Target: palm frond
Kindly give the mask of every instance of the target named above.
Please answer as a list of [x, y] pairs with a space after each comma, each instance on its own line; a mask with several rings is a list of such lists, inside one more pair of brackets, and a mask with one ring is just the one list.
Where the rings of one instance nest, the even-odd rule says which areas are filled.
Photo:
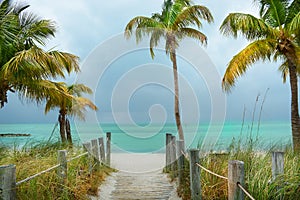
[[67, 86], [65, 83], [56, 83], [60, 86], [60, 90], [68, 96], [61, 95], [55, 91], [48, 96], [47, 101], [45, 108], [45, 113], [47, 113], [51, 110], [58, 108], [61, 110], [65, 110], [67, 111], [67, 115], [73, 116], [78, 118], [84, 120], [85, 112], [87, 111], [85, 107], [88, 107], [93, 110], [97, 110], [98, 109], [96, 105], [91, 101], [87, 98], [83, 97], [82, 96], [83, 93], [87, 94], [91, 94], [92, 90], [88, 87], [83, 84], [75, 84]]
[[5, 76], [10, 77], [14, 76], [15, 78], [20, 77], [19, 78], [23, 77], [26, 78], [30, 77], [38, 79], [43, 78], [55, 78], [59, 76], [64, 78], [64, 71], [67, 71], [69, 73], [72, 71], [79, 72], [78, 57], [71, 54], [57, 51], [46, 52], [37, 46], [34, 46], [29, 49], [18, 52], [13, 58], [12, 58], [2, 67], [2, 71]]
[[160, 22], [157, 21], [157, 20], [147, 17], [139, 16], [134, 18], [126, 25], [125, 30], [125, 36], [128, 40], [130, 38], [135, 28], [136, 29], [140, 29], [140, 33], [135, 36], [137, 36], [137, 40], [141, 39], [142, 35], [140, 34], [144, 32], [141, 30], [145, 29], [144, 30], [148, 28], [162, 28], [165, 26]]
[[199, 31], [195, 29], [191, 28], [181, 28], [183, 29], [179, 29], [181, 30], [178, 34], [178, 38], [182, 38], [187, 37], [192, 38], [196, 40], [201, 42], [202, 44], [206, 45], [207, 43], [207, 39], [206, 35]]
[[288, 63], [287, 61], [286, 61], [282, 63], [278, 69], [281, 73], [282, 74], [282, 78], [284, 84], [285, 83], [287, 78], [289, 74]]
[[155, 33], [154, 31], [152, 35], [151, 34], [150, 43], [150, 54], [153, 60], [155, 56], [155, 54], [153, 48], [157, 46], [158, 46], [160, 39], [165, 36], [166, 32], [165, 34], [166, 31], [163, 29], [156, 29]]
[[300, 8], [300, 1], [298, 0], [294, 0], [290, 5], [288, 8], [288, 13], [286, 21], [287, 24], [289, 24], [296, 15], [299, 14]]
[[235, 85], [235, 80], [239, 77], [243, 75], [250, 66], [259, 60], [263, 60], [269, 59], [269, 61], [271, 57], [274, 53], [276, 49], [276, 46], [274, 45], [274, 41], [266, 39], [267, 40], [259, 40], [255, 41], [250, 44], [236, 55], [235, 55], [229, 63], [223, 78], [222, 83], [222, 88], [226, 91], [230, 91], [230, 88]]
[[225, 19], [221, 25], [220, 28], [221, 33], [227, 36], [231, 35], [235, 37], [236, 38], [237, 37], [239, 32], [244, 35], [246, 39], [251, 40], [255, 39], [264, 38], [269, 34], [272, 32], [272, 31], [264, 21], [253, 16], [253, 15], [241, 13], [230, 13]]
[[185, 9], [183, 4], [179, 1], [178, 1], [174, 3], [168, 12], [168, 18], [165, 18], [164, 25], [165, 23], [167, 28], [168, 26], [168, 28], [173, 26], [173, 25], [176, 20], [179, 13], [182, 12], [183, 9]]
[[280, 27], [286, 22], [286, 18], [288, 13], [289, 0], [260, 0], [261, 7], [260, 14], [262, 19], [267, 22], [270, 26], [275, 27]]
[[82, 96], [83, 93], [88, 94], [92, 94], [93, 92], [89, 87], [83, 84], [73, 84], [69, 86], [68, 85], [67, 89], [70, 94], [74, 96], [78, 97]]
[[208, 22], [208, 23], [212, 23], [213, 21], [213, 17], [209, 10], [209, 9], [204, 6], [199, 5], [195, 5], [186, 8], [179, 13], [173, 25], [174, 29], [173, 27], [174, 30], [178, 30], [178, 28], [181, 28], [194, 25], [198, 27], [199, 29], [202, 25], [200, 19], [202, 19]]
[[295, 34], [295, 35], [298, 39], [299, 42], [300, 40], [300, 12], [298, 12], [287, 26], [288, 26], [287, 29], [288, 29], [290, 33]]
[[56, 51], [51, 51], [47, 53], [53, 58], [52, 62], [56, 62], [57, 66], [58, 69], [59, 67], [59, 65], [62, 70], [66, 70], [66, 72], [70, 74], [70, 73], [74, 71], [74, 72], [78, 72], [80, 71], [79, 62], [79, 57], [73, 54], [65, 52], [58, 51], [54, 50]]
[[97, 111], [98, 109], [96, 105], [93, 102], [86, 98], [82, 97], [76, 97], [78, 98], [74, 98], [72, 104], [72, 108], [71, 106], [68, 110], [68, 115], [79, 118], [81, 120], [85, 120], [85, 114], [87, 111], [86, 107], [87, 108]]
[[56, 31], [56, 28], [53, 21], [47, 20], [40, 20], [37, 16], [32, 13], [28, 12], [20, 14], [20, 24], [21, 28], [20, 37], [21, 42], [22, 42], [29, 47], [31, 47], [36, 42], [44, 46], [45, 44], [45, 40], [52, 36], [53, 38]]
[[68, 98], [69, 96], [66, 92], [65, 94], [64, 88], [58, 83], [52, 81], [46, 80], [33, 80], [25, 82], [24, 82], [14, 85], [13, 86], [13, 87], [18, 93], [20, 99], [22, 100], [26, 100], [29, 102], [35, 102], [38, 104], [42, 103], [47, 99], [51, 97], [53, 98], [54, 96], [56, 97], [60, 96], [62, 98]]

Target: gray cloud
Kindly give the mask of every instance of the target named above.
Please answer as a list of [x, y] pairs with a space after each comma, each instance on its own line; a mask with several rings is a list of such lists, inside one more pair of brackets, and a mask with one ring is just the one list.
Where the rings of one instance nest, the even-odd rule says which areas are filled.
[[[47, 48], [57, 47], [58, 49], [74, 53], [80, 56], [82, 63], [93, 49], [99, 44], [124, 30], [126, 23], [132, 18], [138, 15], [143, 15], [150, 16], [152, 13], [161, 11], [162, 0], [148, 1], [138, 0], [92, 1], [75, 0], [71, 1], [63, 0], [31, 0], [27, 2], [32, 6], [29, 8], [43, 18], [53, 19], [57, 24], [59, 30], [56, 38], [50, 41]], [[283, 85], [281, 79], [280, 74], [277, 70], [278, 64], [274, 63], [258, 63], [251, 68], [244, 77], [239, 78], [236, 86], [231, 93], [227, 95], [227, 120], [241, 120], [244, 106], [246, 106], [248, 111], [248, 115], [250, 115], [258, 92], [262, 95], [267, 88], [270, 88], [264, 108], [263, 115], [263, 120], [285, 120], [289, 119], [290, 106], [289, 108], [290, 95], [288, 84]], [[217, 1], [205, 0], [194, 2], [205, 5], [210, 9], [214, 16], [215, 20], [215, 24], [209, 25], [204, 23], [202, 31], [208, 36], [208, 46], [203, 50], [208, 54], [221, 76], [222, 76], [230, 59], [248, 43], [242, 38], [235, 39], [222, 36], [219, 31], [219, 26], [226, 15], [230, 12], [245, 12], [256, 14], [256, 9], [251, 1], [229, 0]], [[43, 108], [37, 108], [31, 104], [20, 104], [15, 95], [10, 95], [8, 105], [0, 111], [0, 123], [17, 122], [51, 122], [56, 120], [56, 113], [52, 112], [46, 118], [43, 114]], [[101, 108], [98, 115], [103, 121], [111, 121], [110, 106], [110, 102], [108, 97], [111, 93], [112, 86], [107, 85], [102, 91], [97, 91], [96, 101], [97, 105]], [[147, 108], [143, 108], [143, 103], [137, 100], [142, 100], [141, 96], [146, 95], [150, 96], [155, 91], [146, 89], [140, 93], [136, 100], [132, 99], [131, 106], [136, 119], [140, 117], [138, 113], [148, 109], [151, 102], [147, 102]], [[128, 67], [113, 71], [114, 77], [107, 77], [108, 83], [113, 84], [119, 76], [131, 67], [129, 59], [123, 63]], [[199, 97], [206, 91], [203, 80], [199, 81], [198, 77], [192, 77], [189, 79], [193, 79], [194, 86], [199, 92]], [[131, 63], [135, 64], [145, 64], [151, 61], [149, 53], [145, 52], [144, 54]], [[163, 55], [158, 55], [153, 62], [161, 62], [171, 65], [167, 58], [163, 58]], [[200, 101], [203, 112], [207, 112], [211, 109], [207, 105], [209, 100]], [[168, 105], [166, 110], [170, 112], [171, 104], [172, 100], [165, 100], [163, 104]], [[216, 82], [216, 87], [220, 87], [221, 81]], [[183, 66], [179, 66], [180, 70], [184, 71]], [[74, 76], [67, 80], [73, 80]], [[143, 114], [142, 119], [147, 118]]]

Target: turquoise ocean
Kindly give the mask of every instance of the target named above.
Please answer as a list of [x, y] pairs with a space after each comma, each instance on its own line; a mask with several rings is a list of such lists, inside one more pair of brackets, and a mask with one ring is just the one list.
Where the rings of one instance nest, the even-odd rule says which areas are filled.
[[[183, 126], [187, 148], [196, 148], [200, 146], [207, 136], [211, 136], [216, 142], [212, 149], [216, 151], [227, 150], [232, 142], [240, 140], [245, 141], [250, 138], [259, 140], [255, 147], [259, 149], [267, 149], [275, 145], [283, 147], [291, 142], [291, 133], [290, 122], [261, 122], [261, 124], [249, 122], [227, 122], [223, 124], [214, 125], [208, 124], [190, 125], [184, 124]], [[120, 151], [141, 153], [150, 152], [155, 153], [164, 152], [165, 142], [165, 134], [170, 133], [178, 137], [175, 124], [155, 125], [143, 125], [139, 126], [133, 125], [101, 124], [81, 124], [72, 124], [71, 127], [74, 141], [79, 144], [96, 138], [103, 137], [105, 138], [106, 132], [111, 132], [112, 136], [112, 148], [115, 153]], [[54, 142], [59, 141], [59, 128], [52, 124], [0, 124], [0, 133], [30, 133], [31, 137], [0, 137], [0, 145], [20, 148], [24, 146], [28, 146], [49, 141]]]

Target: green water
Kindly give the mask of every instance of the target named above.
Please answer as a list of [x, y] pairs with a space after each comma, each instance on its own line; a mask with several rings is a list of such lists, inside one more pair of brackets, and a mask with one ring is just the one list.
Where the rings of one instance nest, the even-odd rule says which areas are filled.
[[[252, 126], [252, 122], [246, 123], [245, 122], [242, 129], [242, 123], [238, 122], [227, 122], [223, 125], [218, 125], [200, 124], [200, 126], [183, 124], [183, 127], [185, 138], [187, 148], [195, 148], [202, 145], [201, 141], [212, 141], [213, 145], [213, 150], [226, 150], [229, 146], [233, 138], [245, 140], [251, 136], [253, 139], [258, 138], [260, 141], [256, 148], [268, 148], [275, 144], [280, 145], [285, 145], [291, 142], [291, 130], [289, 122], [262, 122], [258, 132], [258, 124], [256, 123]], [[106, 132], [112, 132], [112, 147], [113, 151], [140, 152], [163, 152], [165, 144], [165, 133], [171, 133], [178, 138], [176, 128], [173, 124], [146, 126], [120, 125], [111, 124], [72, 124], [72, 131], [74, 140], [79, 143], [100, 137], [105, 137]], [[47, 141], [51, 136], [51, 141], [59, 141], [59, 128], [54, 129], [52, 136], [51, 134], [55, 124], [0, 124], [0, 133], [30, 133], [32, 137], [0, 138], [0, 144], [2, 145], [17, 146], [28, 145], [34, 142]]]

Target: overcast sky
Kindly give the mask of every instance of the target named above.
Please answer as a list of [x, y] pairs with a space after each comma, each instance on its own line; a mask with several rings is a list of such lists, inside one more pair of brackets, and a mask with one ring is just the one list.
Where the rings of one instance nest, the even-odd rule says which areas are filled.
[[[162, 0], [115, 0], [111, 1], [81, 0], [27, 0], [31, 11], [37, 14], [42, 18], [55, 20], [58, 30], [55, 38], [50, 40], [47, 46], [48, 49], [55, 48], [63, 51], [67, 51], [79, 56], [83, 67], [89, 63], [88, 68], [82, 69], [83, 73], [89, 70], [93, 69], [97, 77], [89, 78], [90, 74], [69, 77], [66, 81], [72, 83], [79, 80], [95, 89], [95, 96], [91, 97], [100, 109], [95, 116], [101, 122], [111, 122], [118, 120], [124, 123], [128, 123], [128, 110], [133, 121], [140, 123], [152, 120], [156, 122], [167, 121], [173, 121], [173, 96], [171, 63], [163, 51], [157, 50], [156, 58], [152, 60], [148, 51], [143, 44], [136, 47], [142, 47], [137, 51], [132, 50], [124, 54], [113, 55], [120, 50], [119, 44], [124, 44], [128, 48], [132, 48], [133, 41], [127, 41], [129, 45], [122, 39], [125, 26], [133, 17], [141, 15], [150, 17], [152, 13], [161, 11]], [[289, 120], [290, 112], [290, 98], [289, 85], [282, 83], [281, 75], [278, 69], [279, 63], [256, 63], [243, 77], [239, 78], [236, 85], [230, 94], [226, 94], [226, 103], [221, 100], [221, 94], [213, 95], [214, 91], [220, 91], [222, 77], [226, 69], [227, 64], [234, 55], [247, 45], [247, 41], [243, 38], [234, 39], [220, 35], [219, 26], [227, 15], [231, 12], [242, 12], [257, 15], [257, 9], [251, 0], [206, 0], [202, 1], [198, 0], [194, 3], [206, 5], [213, 14], [215, 20], [214, 24], [203, 23], [202, 32], [208, 36], [208, 45], [195, 52], [196, 47], [192, 46], [189, 52], [183, 51], [178, 57], [178, 65], [181, 79], [180, 80], [182, 106], [186, 116], [187, 122], [196, 120], [205, 121], [209, 120], [215, 112], [223, 112], [221, 105], [225, 103], [226, 121], [242, 121], [244, 107], [246, 107], [246, 116], [250, 120], [257, 94], [261, 95], [257, 106], [259, 111], [265, 91], [269, 88], [263, 109], [262, 116], [263, 121], [276, 120]], [[20, 101], [16, 94], [9, 94], [9, 102], [0, 112], [0, 123], [55, 123], [58, 111], [54, 111], [45, 116], [43, 105], [38, 106]], [[193, 64], [197, 56], [202, 63], [201, 74], [197, 73]], [[110, 55], [115, 56], [108, 66], [98, 66]], [[212, 77], [205, 76], [205, 67], [214, 68]], [[182, 43], [182, 49], [189, 49]], [[97, 73], [105, 68], [102, 74]], [[93, 63], [98, 63], [90, 69]], [[127, 88], [133, 89], [128, 93]], [[220, 102], [215, 101], [216, 97]], [[153, 76], [153, 80], [148, 78]], [[197, 109], [197, 114], [193, 113]], [[158, 70], [160, 66], [162, 71]]]

